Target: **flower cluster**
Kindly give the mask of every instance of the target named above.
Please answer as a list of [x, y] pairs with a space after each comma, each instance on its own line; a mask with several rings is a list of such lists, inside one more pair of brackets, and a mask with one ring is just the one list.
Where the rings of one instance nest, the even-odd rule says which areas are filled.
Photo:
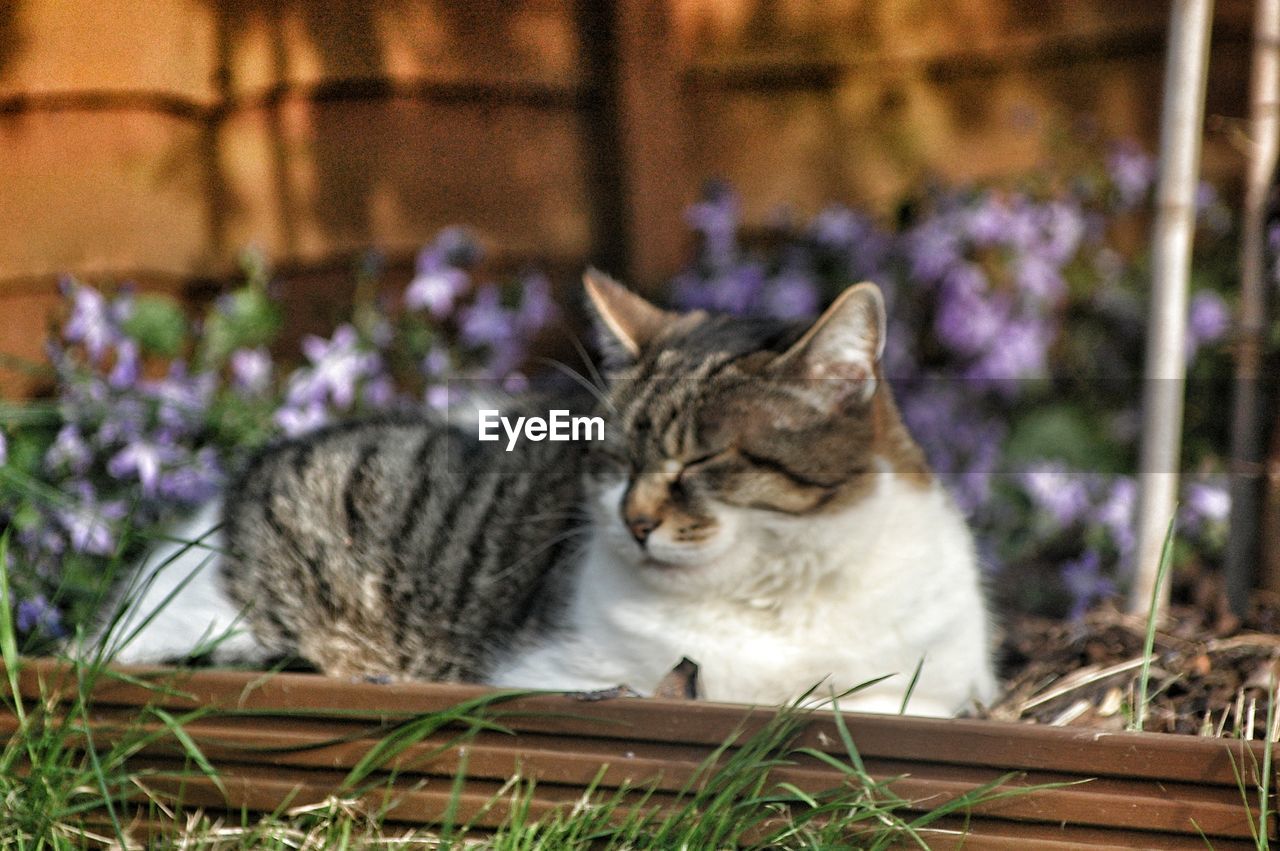
[[[1123, 585], [1134, 542], [1136, 413], [1143, 316], [1142, 260], [1113, 236], [1126, 217], [1145, 216], [1155, 169], [1138, 147], [1122, 144], [1106, 155], [1102, 169], [1024, 184], [931, 191], [905, 204], [892, 229], [861, 212], [834, 204], [804, 222], [783, 213], [755, 232], [742, 227], [740, 201], [729, 185], [713, 182], [686, 216], [700, 246], [691, 265], [671, 282], [676, 305], [795, 320], [812, 316], [839, 290], [856, 280], [874, 280], [883, 288], [891, 317], [884, 365], [909, 426], [979, 532], [982, 555], [992, 570], [1014, 571], [1021, 604], [1076, 616]], [[168, 300], [122, 290], [112, 295], [73, 280], [65, 282], [66, 314], [50, 356], [57, 380], [55, 405], [25, 405], [21, 417], [0, 410], [0, 525], [12, 528], [8, 569], [16, 597], [15, 621], [22, 632], [54, 636], [76, 617], [84, 579], [138, 547], [126, 530], [146, 532], [168, 514], [210, 498], [239, 454], [278, 434], [295, 435], [362, 412], [448, 405], [454, 378], [484, 379], [520, 390], [531, 341], [557, 320], [549, 279], [534, 269], [501, 282], [488, 276], [479, 243], [467, 230], [449, 227], [419, 253], [412, 278], [400, 293], [386, 292], [374, 257], [361, 265], [352, 317], [327, 335], [304, 336], [297, 357], [280, 349], [281, 314], [261, 259], [246, 257], [246, 285], [220, 298], [197, 323]], [[1230, 502], [1215, 455], [1221, 432], [1213, 404], [1188, 407], [1189, 443], [1197, 472], [1185, 485], [1180, 523], [1191, 558], [1214, 559], [1220, 551]], [[1199, 288], [1190, 304], [1187, 347], [1192, 376], [1210, 376], [1221, 367], [1230, 309], [1208, 282], [1230, 268], [1213, 260], [1213, 245], [1228, 244], [1222, 204], [1206, 189], [1199, 205], [1205, 239], [1197, 254]]]
[[63, 630], [63, 610], [75, 610], [96, 589], [78, 588], [70, 577], [98, 574], [113, 560], [130, 557], [150, 528], [214, 496], [236, 457], [276, 434], [299, 435], [340, 417], [378, 410], [440, 404], [447, 377], [485, 377], [517, 384], [529, 342], [557, 318], [546, 277], [534, 271], [521, 276], [514, 288], [476, 277], [482, 255], [475, 240], [465, 230], [448, 229], [420, 254], [416, 275], [398, 300], [374, 297], [327, 338], [309, 334], [301, 341], [301, 358], [277, 362], [271, 353], [281, 331], [280, 310], [269, 290], [266, 269], [258, 258], [246, 257], [246, 286], [217, 300], [200, 322], [192, 322], [172, 301], [123, 289], [113, 295], [74, 280], [64, 280], [65, 318], [48, 354], [56, 377], [56, 401], [41, 420], [25, 417], [0, 433], [0, 528], [12, 527], [10, 578], [18, 601], [14, 620], [20, 631], [53, 637]]
[[[891, 316], [885, 363], [905, 420], [983, 538], [983, 556], [993, 571], [1049, 566], [1047, 581], [1020, 602], [1077, 615], [1121, 586], [1133, 552], [1136, 482], [1121, 472], [1136, 461], [1136, 404], [1143, 324], [1140, 258], [1124, 252], [1111, 236], [1126, 216], [1144, 216], [1155, 173], [1154, 162], [1135, 145], [1114, 147], [1098, 173], [1075, 175], [1039, 188], [995, 186], [933, 191], [911, 202], [905, 225], [893, 231], [846, 207], [829, 207], [805, 225], [785, 224], [754, 239], [741, 228], [739, 203], [729, 187], [713, 183], [688, 215], [701, 244], [698, 258], [673, 284], [678, 305], [786, 317], [809, 315], [844, 286], [864, 278], [877, 281], [885, 292]], [[1185, 486], [1182, 529], [1202, 555], [1215, 556], [1220, 548], [1229, 498], [1219, 479], [1193, 476]], [[1201, 288], [1191, 300], [1186, 356], [1198, 366], [1218, 353], [1231, 321], [1228, 307], [1217, 291]], [[1206, 186], [1199, 208], [1206, 239], [1226, 244], [1222, 205]]]

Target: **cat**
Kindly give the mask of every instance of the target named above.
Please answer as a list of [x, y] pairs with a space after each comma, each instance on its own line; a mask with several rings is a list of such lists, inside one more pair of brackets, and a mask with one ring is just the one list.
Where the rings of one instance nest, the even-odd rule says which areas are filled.
[[[840, 700], [842, 709], [898, 713], [910, 688], [909, 713], [948, 717], [994, 697], [990, 627], [971, 531], [902, 423], [881, 366], [886, 308], [874, 284], [853, 285], [812, 323], [668, 312], [593, 270], [583, 280], [602, 342], [607, 383], [596, 411], [607, 421], [601, 441], [481, 444], [473, 424], [453, 418], [395, 417], [339, 424], [270, 446], [253, 457], [224, 492], [221, 527], [202, 548], [164, 547], [148, 564], [172, 563], [143, 593], [131, 621], [170, 595], [170, 602], [118, 655], [119, 662], [150, 662], [187, 654], [202, 636], [240, 625], [212, 654], [220, 662], [300, 657], [325, 674], [358, 678], [462, 681], [566, 691], [596, 691], [623, 685], [648, 694], [683, 656], [696, 661], [705, 699], [778, 705], [822, 684], [809, 699], [880, 680]], [[196, 535], [217, 524], [219, 511], [211, 507], [175, 536]]]

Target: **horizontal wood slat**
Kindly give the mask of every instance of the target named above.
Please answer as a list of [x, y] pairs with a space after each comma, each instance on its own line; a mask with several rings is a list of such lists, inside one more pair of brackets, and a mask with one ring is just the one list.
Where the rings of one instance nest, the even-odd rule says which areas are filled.
[[[969, 848], [1203, 847], [1202, 833], [1223, 849], [1248, 841], [1257, 810], [1253, 776], [1263, 759], [1259, 743], [1149, 734], [1123, 734], [989, 722], [849, 714], [845, 718], [869, 772], [922, 812], [1013, 772], [1007, 786], [1068, 784], [974, 806], [967, 828], [985, 844], [964, 844]], [[226, 796], [187, 762], [178, 742], [160, 740], [131, 763], [149, 790], [181, 795], [185, 805], [265, 811], [322, 801], [334, 793], [372, 746], [401, 722], [494, 694], [488, 689], [465, 685], [348, 683], [308, 674], [122, 669], [163, 686], [164, 692], [104, 677], [93, 685], [91, 721], [98, 746], [118, 739], [148, 704], [176, 711], [206, 708], [212, 713], [190, 721], [185, 728], [221, 773]], [[671, 805], [718, 745], [735, 735], [748, 736], [769, 721], [773, 712], [744, 706], [643, 699], [585, 702], [559, 695], [532, 694], [493, 704], [484, 716], [512, 732], [481, 730], [455, 748], [461, 727], [447, 727], [417, 742], [369, 777], [394, 793], [393, 821], [429, 825], [445, 814], [457, 772], [464, 764], [467, 779], [458, 817], [496, 828], [507, 813], [505, 802], [486, 807], [514, 776], [536, 781], [533, 812], [540, 815], [579, 800], [587, 786], [597, 781], [601, 795], [620, 788], [653, 786], [651, 803]], [[27, 698], [67, 697], [74, 685], [60, 663], [33, 659], [20, 671], [19, 684]], [[813, 793], [843, 783], [842, 775], [814, 758], [798, 756], [774, 778]], [[817, 710], [806, 722], [798, 743], [839, 757], [844, 750], [833, 714]], [[963, 822], [930, 835], [945, 848]], [[1236, 773], [1243, 774], [1252, 799], [1248, 808], [1240, 794]], [[11, 735], [17, 720], [0, 718], [0, 735]], [[143, 720], [147, 729], [162, 729], [158, 719]]]

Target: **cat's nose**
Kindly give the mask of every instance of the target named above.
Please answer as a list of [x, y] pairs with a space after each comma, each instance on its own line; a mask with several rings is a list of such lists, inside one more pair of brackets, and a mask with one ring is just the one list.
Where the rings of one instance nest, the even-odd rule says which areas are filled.
[[661, 520], [645, 515], [633, 515], [625, 518], [626, 525], [633, 537], [639, 544], [643, 545], [649, 536], [660, 524]]

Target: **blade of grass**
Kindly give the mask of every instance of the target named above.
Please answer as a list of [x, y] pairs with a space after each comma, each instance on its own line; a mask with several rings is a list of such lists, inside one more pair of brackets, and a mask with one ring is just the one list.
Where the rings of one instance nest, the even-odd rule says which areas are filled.
[[904, 694], [900, 709], [898, 715], [906, 715], [909, 702], [917, 685], [926, 656], [922, 655], [918, 661], [907, 688]]
[[204, 714], [201, 710], [190, 714], [180, 720], [162, 708], [152, 707], [149, 711], [162, 721], [173, 736], [182, 746], [185, 752], [219, 791], [226, 795], [226, 789], [217, 771], [184, 727], [187, 722]]
[[0, 659], [5, 667], [15, 713], [21, 726], [26, 721], [22, 697], [18, 682], [20, 663], [17, 646], [7, 569], [3, 567], [8, 561], [9, 530], [0, 537]]
[[1129, 729], [1133, 731], [1142, 731], [1144, 727], [1147, 707], [1149, 698], [1148, 693], [1151, 660], [1153, 655], [1159, 603], [1161, 596], [1161, 590], [1170, 567], [1173, 539], [1175, 534], [1177, 505], [1175, 504], [1174, 513], [1169, 522], [1162, 548], [1161, 556], [1153, 586], [1144, 640], [1143, 655], [1134, 715]]
[[1258, 784], [1259, 809], [1255, 839], [1259, 851], [1268, 851], [1270, 835], [1269, 822], [1269, 808], [1271, 789], [1273, 749], [1274, 745], [1277, 687], [1274, 670], [1269, 680], [1263, 760], [1263, 765]]

